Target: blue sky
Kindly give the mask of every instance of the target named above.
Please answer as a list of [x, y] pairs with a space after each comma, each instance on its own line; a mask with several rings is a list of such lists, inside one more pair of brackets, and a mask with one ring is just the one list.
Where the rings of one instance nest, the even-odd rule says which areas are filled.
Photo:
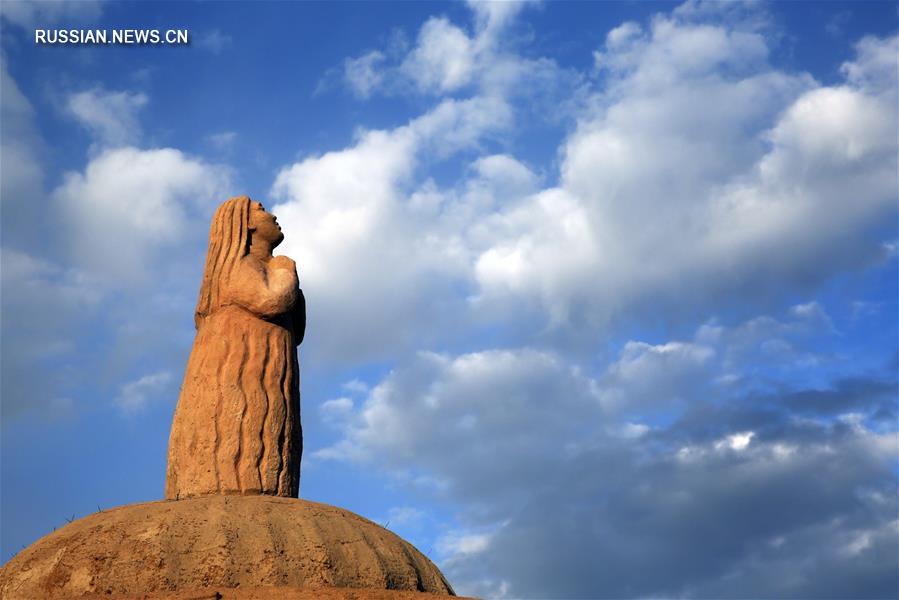
[[[897, 590], [897, 138], [897, 12], [894, 2], [674, 3], [176, 3], [91, 1], [2, 5], [2, 506], [2, 560], [64, 523], [102, 508], [162, 498], [169, 428], [193, 335], [193, 315], [211, 213], [227, 197], [246, 193], [273, 209], [287, 236], [279, 251], [295, 258], [308, 304], [308, 333], [300, 351], [305, 442], [300, 496], [345, 507], [393, 529], [435, 560], [459, 592], [497, 598], [697, 597], [886, 598]], [[34, 28], [189, 28], [190, 46], [36, 46]]]

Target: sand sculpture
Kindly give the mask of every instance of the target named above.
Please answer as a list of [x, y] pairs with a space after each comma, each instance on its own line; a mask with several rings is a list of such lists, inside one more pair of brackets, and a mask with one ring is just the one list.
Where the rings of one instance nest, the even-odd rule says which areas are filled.
[[286, 599], [421, 600], [455, 595], [450, 585], [429, 559], [394, 533], [346, 510], [298, 498], [302, 440], [297, 346], [302, 342], [305, 329], [305, 301], [300, 288], [293, 260], [271, 252], [284, 238], [275, 218], [246, 196], [228, 199], [215, 213], [195, 320], [197, 331], [170, 433], [165, 500], [119, 507], [79, 519], [33, 543], [0, 569], [0, 598], [12, 600], [79, 598], [180, 600], [221, 599], [227, 600]]
[[171, 431], [165, 497], [171, 499], [220, 493], [261, 494], [298, 497], [302, 435], [300, 422], [299, 375], [295, 347], [302, 341], [305, 329], [305, 300], [299, 288], [295, 262], [284, 256], [272, 257], [272, 250], [285, 238], [274, 216], [265, 211], [262, 204], [241, 196], [224, 202], [215, 213], [210, 231], [208, 251], [195, 318], [197, 333], [187, 367]]

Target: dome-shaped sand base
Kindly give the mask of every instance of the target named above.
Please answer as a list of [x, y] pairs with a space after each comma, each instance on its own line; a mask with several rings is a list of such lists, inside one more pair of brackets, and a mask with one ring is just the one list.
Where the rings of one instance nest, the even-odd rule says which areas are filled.
[[85, 595], [141, 597], [179, 597], [186, 591], [219, 590], [290, 589], [295, 595], [320, 590], [327, 597], [346, 597], [339, 588], [416, 591], [444, 595], [454, 593], [436, 566], [415, 548], [391, 532], [351, 512], [328, 505], [295, 499], [264, 496], [210, 496], [174, 501], [162, 501], [125, 506], [97, 513], [73, 522], [43, 538], [14, 557], [0, 571], [0, 597], [11, 600], [76, 598]]

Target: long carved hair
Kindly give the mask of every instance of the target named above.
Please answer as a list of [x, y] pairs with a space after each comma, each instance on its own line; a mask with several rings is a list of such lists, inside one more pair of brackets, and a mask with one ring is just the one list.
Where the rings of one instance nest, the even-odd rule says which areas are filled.
[[240, 196], [225, 201], [216, 211], [210, 228], [208, 249], [198, 302], [195, 313], [195, 325], [198, 330], [204, 319], [222, 306], [222, 292], [241, 259], [248, 254], [250, 241], [249, 222], [250, 197]]

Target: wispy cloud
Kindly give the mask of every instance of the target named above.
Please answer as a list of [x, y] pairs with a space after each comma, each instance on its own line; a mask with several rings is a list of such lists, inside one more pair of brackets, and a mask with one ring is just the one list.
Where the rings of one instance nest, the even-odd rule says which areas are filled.
[[98, 88], [71, 94], [67, 102], [67, 110], [73, 116], [94, 135], [97, 141], [103, 146], [116, 147], [134, 143], [141, 138], [141, 130], [137, 112], [147, 104], [149, 98], [144, 94], [124, 91], [110, 92]]
[[223, 151], [231, 150], [238, 136], [235, 131], [224, 131], [212, 134], [211, 134], [206, 138], [211, 145], [218, 150]]
[[103, 9], [104, 0], [58, 0], [50, 2], [38, 0], [19, 0], [0, 4], [0, 15], [11, 23], [27, 29], [36, 26], [60, 23], [80, 23], [89, 22], [99, 17]]
[[157, 396], [168, 388], [173, 378], [171, 372], [162, 371], [156, 373], [145, 375], [136, 380], [127, 383], [122, 386], [118, 395], [113, 402], [126, 414], [134, 414], [146, 408], [149, 403], [158, 400]]
[[197, 47], [208, 51], [214, 54], [219, 54], [225, 49], [231, 46], [233, 42], [232, 36], [217, 29], [203, 32], [196, 35], [192, 41], [193, 45]]

